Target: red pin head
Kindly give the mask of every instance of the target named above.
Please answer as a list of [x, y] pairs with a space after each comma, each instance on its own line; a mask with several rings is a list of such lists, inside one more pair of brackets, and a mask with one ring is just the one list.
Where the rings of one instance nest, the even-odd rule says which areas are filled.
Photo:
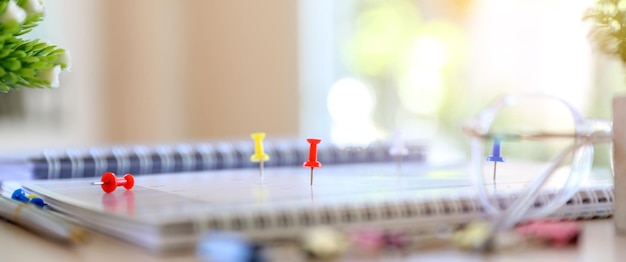
[[306, 140], [310, 145], [309, 157], [308, 161], [307, 161], [303, 163], [303, 167], [307, 167], [314, 168], [322, 167], [322, 164], [318, 161], [317, 160], [317, 145], [322, 141], [319, 139], [314, 139], [310, 138]]
[[307, 167], [311, 168], [310, 181], [311, 186], [313, 182], [313, 169], [316, 168], [321, 168], [322, 164], [318, 161], [317, 160], [317, 146], [321, 141], [321, 139], [316, 139], [310, 138], [306, 140], [310, 145], [309, 157], [308, 161], [307, 161], [303, 163], [303, 167]]
[[100, 182], [93, 182], [92, 185], [100, 185], [104, 192], [109, 193], [113, 192], [118, 186], [122, 186], [128, 190], [132, 189], [134, 185], [134, 178], [131, 174], [127, 174], [122, 178], [117, 178], [114, 173], [110, 172], [105, 172], [101, 178]]

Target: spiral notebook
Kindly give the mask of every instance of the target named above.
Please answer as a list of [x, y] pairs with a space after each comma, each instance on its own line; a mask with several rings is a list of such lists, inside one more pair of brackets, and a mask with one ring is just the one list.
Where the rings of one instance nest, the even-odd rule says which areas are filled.
[[[309, 169], [298, 167], [280, 167], [268, 168], [261, 178], [258, 169], [252, 168], [166, 174], [136, 177], [136, 187], [129, 191], [119, 188], [111, 194], [106, 194], [97, 186], [90, 185], [91, 179], [51, 180], [28, 181], [22, 184], [24, 188], [43, 198], [53, 208], [74, 218], [87, 227], [159, 252], [191, 248], [207, 230], [221, 230], [238, 231], [256, 240], [273, 240], [297, 237], [305, 229], [318, 225], [326, 225], [346, 229], [378, 227], [394, 230], [406, 230], [413, 234], [428, 234], [447, 226], [463, 223], [486, 216], [475, 195], [476, 190], [463, 167], [429, 168], [421, 164], [407, 163], [400, 168], [394, 163], [363, 164], [332, 165], [314, 170], [314, 186], [309, 186]], [[578, 193], [565, 205], [553, 213], [553, 217], [573, 219], [597, 218], [612, 216], [612, 176], [607, 172], [595, 172], [583, 185]], [[504, 207], [509, 205], [528, 181], [530, 176], [540, 169], [525, 164], [521, 166], [507, 163], [499, 166], [498, 182], [491, 190], [492, 197]], [[562, 176], [558, 176], [548, 183], [549, 187], [535, 203], [536, 208], [550, 200]]]
[[[215, 170], [252, 167], [256, 164], [249, 161], [254, 149], [252, 140], [234, 140], [232, 141], [215, 141], [180, 143], [173, 144], [114, 146], [79, 148], [50, 149], [39, 153], [29, 153], [19, 156], [0, 156], [0, 180], [49, 179], [91, 177], [98, 177], [108, 171], [120, 174], [130, 173], [135, 175]], [[366, 146], [341, 147], [330, 143], [321, 143], [318, 147], [319, 160], [325, 164], [379, 162], [395, 160], [389, 154], [390, 143], [386, 141], [379, 141]], [[272, 159], [264, 164], [268, 167], [277, 166], [293, 166], [305, 161], [308, 155], [309, 145], [304, 139], [269, 139], [264, 143], [265, 151]], [[425, 144], [418, 142], [407, 142], [406, 146], [409, 150], [409, 154], [402, 161], [421, 162], [425, 158]]]

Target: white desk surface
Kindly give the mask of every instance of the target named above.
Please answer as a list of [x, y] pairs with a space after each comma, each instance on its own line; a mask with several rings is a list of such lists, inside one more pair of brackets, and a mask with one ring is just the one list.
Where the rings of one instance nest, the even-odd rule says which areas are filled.
[[[150, 253], [143, 249], [104, 235], [94, 233], [89, 242], [79, 245], [68, 247], [37, 236], [15, 225], [0, 220], [0, 261], [49, 261], [53, 262], [92, 261], [101, 261], [105, 262], [118, 261], [162, 261], [166, 262], [179, 261], [202, 261], [192, 253], [163, 256]], [[369, 261], [514, 261], [532, 262], [551, 261], [622, 261], [626, 256], [626, 236], [615, 236], [613, 222], [610, 218], [605, 220], [595, 220], [583, 222], [583, 231], [577, 245], [564, 248], [552, 249], [531, 249], [520, 252], [514, 252], [486, 255], [473, 254], [452, 250], [435, 250], [411, 254], [407, 257], [387, 260], [378, 258]], [[302, 259], [294, 258], [295, 250], [288, 249], [275, 253], [277, 257], [270, 261], [302, 261]]]

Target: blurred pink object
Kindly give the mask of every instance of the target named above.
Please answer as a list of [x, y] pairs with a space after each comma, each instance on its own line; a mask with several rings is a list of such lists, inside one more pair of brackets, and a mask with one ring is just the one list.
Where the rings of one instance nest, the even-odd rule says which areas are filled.
[[527, 238], [533, 238], [543, 240], [554, 246], [563, 247], [575, 241], [581, 230], [580, 225], [577, 221], [560, 221], [540, 220], [525, 222], [516, 227], [516, 231], [523, 236]]
[[352, 232], [350, 235], [350, 241], [356, 246], [364, 249], [369, 251], [378, 252], [383, 248], [397, 248], [401, 249], [407, 246], [408, 242], [408, 238], [406, 233], [400, 232], [390, 232], [371, 229], [373, 230], [363, 230]]
[[363, 248], [366, 250], [371, 251], [378, 252], [384, 245], [383, 237], [384, 237], [382, 232], [377, 230], [359, 230], [350, 234], [350, 239], [351, 243], [352, 243], [358, 247]]

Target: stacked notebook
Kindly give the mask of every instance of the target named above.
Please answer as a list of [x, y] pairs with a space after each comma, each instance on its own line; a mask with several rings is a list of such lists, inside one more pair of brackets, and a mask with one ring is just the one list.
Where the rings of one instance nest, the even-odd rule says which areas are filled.
[[[135, 175], [243, 168], [252, 167], [259, 164], [250, 162], [250, 157], [254, 151], [252, 139], [239, 141], [220, 141], [151, 145], [114, 146], [50, 150], [25, 156], [11, 157], [0, 156], [0, 180], [47, 179], [91, 177], [98, 177], [108, 171], [120, 174], [130, 173]], [[380, 141], [364, 147], [342, 147], [329, 143], [322, 143], [318, 145], [318, 159], [325, 164], [382, 162], [396, 160], [389, 154], [390, 142]], [[308, 159], [309, 144], [305, 140], [277, 139], [264, 142], [265, 152], [272, 157], [270, 161], [264, 163], [267, 167], [278, 166], [298, 166]], [[425, 154], [425, 146], [420, 143], [406, 143], [410, 153], [402, 159], [407, 162], [420, 162], [424, 160]]]
[[[464, 167], [430, 167], [417, 163], [406, 163], [399, 167], [394, 163], [359, 163], [340, 165], [329, 165], [315, 170], [313, 187], [309, 185], [309, 169], [299, 167], [269, 167], [261, 177], [257, 168], [247, 168], [151, 175], [137, 177], [135, 188], [129, 191], [121, 187], [109, 194], [103, 192], [100, 187], [91, 185], [93, 178], [65, 180], [36, 180], [22, 183], [23, 187], [44, 199], [53, 208], [74, 218], [85, 226], [158, 252], [166, 252], [194, 247], [199, 238], [209, 230], [226, 230], [239, 232], [257, 240], [275, 240], [297, 237], [304, 229], [320, 225], [331, 226], [348, 230], [367, 227], [376, 227], [406, 231], [412, 234], [428, 234], [486, 216], [476, 197], [476, 190]], [[593, 174], [570, 201], [552, 214], [556, 218], [579, 219], [609, 217], [612, 213], [613, 194], [612, 175], [600, 170]], [[498, 182], [491, 188], [490, 196], [504, 208], [510, 205], [540, 168], [534, 166], [505, 163], [498, 166]], [[535, 207], [539, 207], [551, 200], [562, 182], [562, 176], [556, 176], [536, 201]]]

